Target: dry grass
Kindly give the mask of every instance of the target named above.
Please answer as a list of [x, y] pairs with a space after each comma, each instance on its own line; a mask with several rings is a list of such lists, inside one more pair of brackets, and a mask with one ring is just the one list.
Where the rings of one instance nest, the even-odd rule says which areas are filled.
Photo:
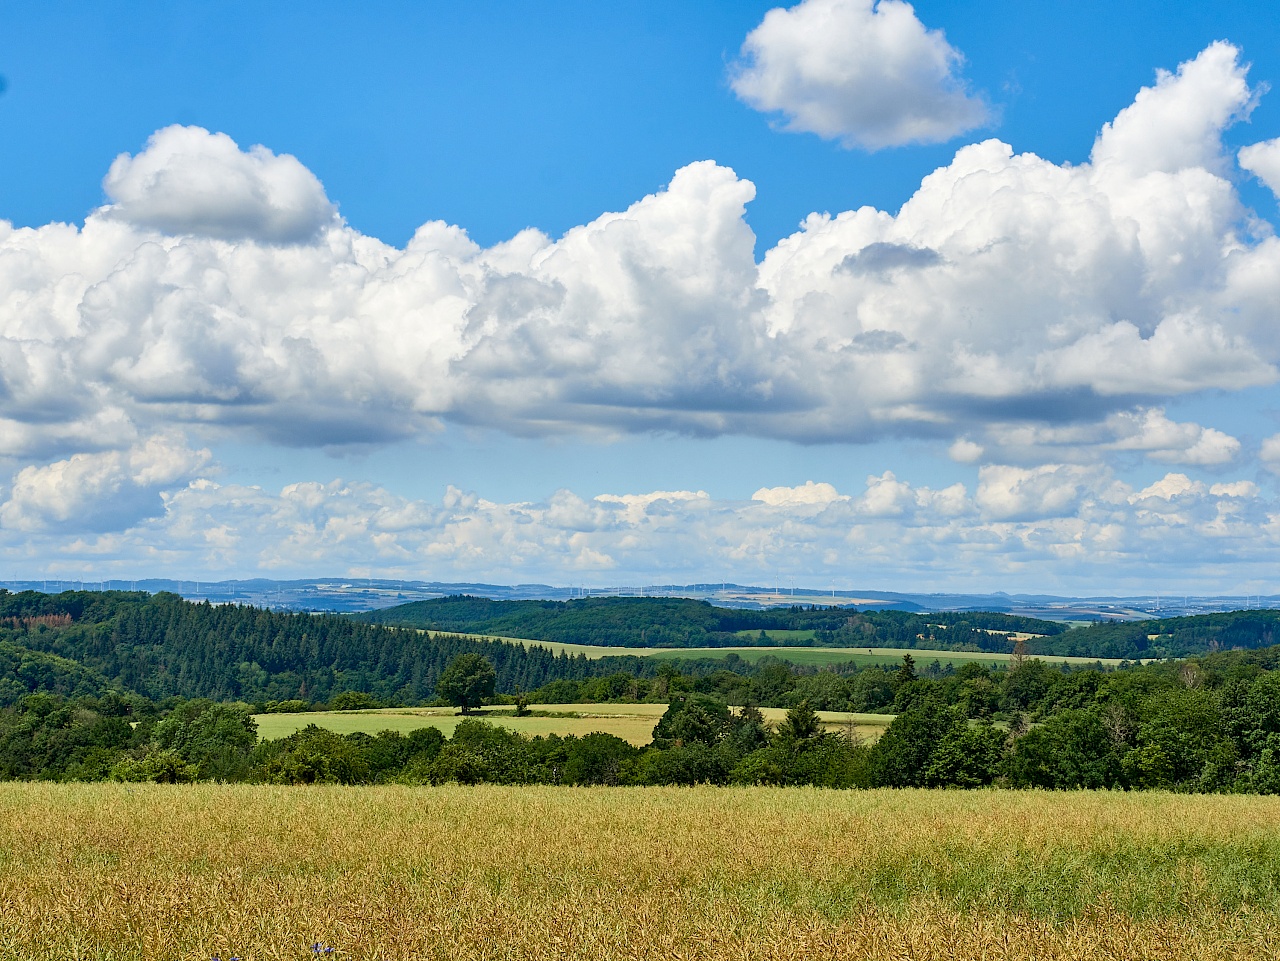
[[604, 959], [617, 958], [906, 959], [1274, 959], [1273, 933], [1280, 916], [1280, 799], [984, 792], [828, 792], [807, 789], [295, 788], [8, 784], [0, 786], [0, 958], [25, 960], [190, 958], [303, 959], [318, 941], [345, 959]]

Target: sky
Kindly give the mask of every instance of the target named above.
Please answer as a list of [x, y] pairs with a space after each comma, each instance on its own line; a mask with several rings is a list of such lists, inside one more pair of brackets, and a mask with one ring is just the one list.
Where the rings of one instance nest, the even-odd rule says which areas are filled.
[[375, 2], [11, 3], [0, 18], [0, 579], [376, 577], [607, 586], [716, 581], [912, 591], [1275, 593], [1280, 550], [1280, 90], [1280, 23], [1266, 3], [807, 0], [786, 8], [751, 2]]

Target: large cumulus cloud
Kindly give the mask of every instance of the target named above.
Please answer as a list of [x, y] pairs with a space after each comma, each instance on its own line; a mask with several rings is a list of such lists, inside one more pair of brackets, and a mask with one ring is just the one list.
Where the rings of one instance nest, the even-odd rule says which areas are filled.
[[[1239, 449], [1236, 439], [1209, 425], [1163, 425], [1163, 403], [1180, 394], [1272, 383], [1280, 353], [1274, 318], [1280, 295], [1280, 243], [1241, 206], [1220, 134], [1255, 102], [1236, 49], [1220, 42], [1143, 91], [1098, 137], [1089, 163], [1061, 166], [993, 140], [964, 147], [894, 214], [872, 208], [813, 216], [756, 262], [744, 214], [755, 187], [710, 160], [680, 169], [664, 189], [553, 239], [531, 229], [484, 249], [457, 226], [429, 222], [400, 250], [344, 225], [313, 175], [295, 159], [192, 128], [162, 129], [139, 154], [118, 158], [106, 180], [112, 202], [75, 225], [17, 229], [0, 222], [0, 454], [15, 462], [131, 445], [139, 437], [170, 429], [251, 431], [290, 445], [373, 443], [431, 432], [444, 420], [530, 434], [672, 430], [701, 434], [736, 433], [804, 441], [860, 441], [890, 434], [934, 437], [994, 460], [1055, 456], [1027, 449], [1026, 439], [1085, 424], [1079, 450], [1137, 452], [1168, 463], [1224, 463]], [[1260, 145], [1244, 160], [1263, 173], [1270, 145]]]
[[[1236, 470], [1250, 445], [1217, 426], [1175, 421], [1167, 405], [1178, 396], [1274, 383], [1280, 356], [1280, 241], [1240, 203], [1221, 133], [1256, 102], [1236, 49], [1217, 43], [1146, 89], [1098, 135], [1088, 163], [1061, 166], [994, 140], [963, 147], [895, 213], [868, 208], [811, 217], [757, 261], [745, 213], [754, 185], [710, 160], [681, 168], [663, 189], [554, 239], [532, 229], [486, 249], [456, 226], [428, 222], [402, 250], [350, 229], [301, 162], [194, 128], [168, 128], [112, 166], [105, 185], [110, 202], [78, 226], [0, 227], [0, 528], [4, 556], [70, 572], [104, 562], [306, 573], [318, 560], [356, 569], [560, 580], [586, 575], [757, 578], [784, 569], [867, 572], [865, 583], [934, 570], [934, 581], [1066, 567], [1193, 558], [1206, 579], [1228, 562], [1274, 564], [1279, 511], [1245, 477], [1209, 484], [1180, 470]], [[976, 471], [974, 481], [933, 489], [881, 468], [857, 491], [833, 478], [795, 488], [764, 488], [741, 504], [686, 490], [554, 495], [539, 504], [498, 503], [454, 490], [438, 504], [404, 499], [371, 484], [301, 481], [275, 492], [218, 483], [203, 443], [252, 433], [290, 445], [374, 444], [429, 434], [446, 421], [533, 435], [661, 430], [845, 443], [908, 435], [934, 440]], [[1116, 468], [1147, 462], [1179, 468], [1145, 489], [1119, 481]], [[1273, 176], [1274, 141], [1239, 152], [1239, 164], [1265, 180]], [[1280, 471], [1280, 440], [1263, 442], [1262, 461]]]

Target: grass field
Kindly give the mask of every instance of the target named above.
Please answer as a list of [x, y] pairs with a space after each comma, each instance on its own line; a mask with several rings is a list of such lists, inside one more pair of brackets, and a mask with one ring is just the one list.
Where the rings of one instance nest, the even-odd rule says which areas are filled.
[[[853, 662], [861, 666], [901, 666], [903, 654], [911, 654], [918, 666], [928, 664], [936, 659], [943, 665], [950, 664], [956, 667], [969, 662], [988, 664], [1008, 664], [1010, 655], [979, 652], [963, 652], [886, 648], [846, 648], [791, 646], [763, 647], [755, 646], [705, 648], [619, 648], [526, 640], [519, 643], [544, 646], [558, 653], [563, 651], [573, 655], [581, 653], [591, 660], [607, 656], [630, 655], [678, 659], [721, 658], [732, 652], [752, 663], [766, 656], [777, 657], [797, 665], [822, 667]], [[1120, 664], [1119, 659], [1073, 657], [1065, 656], [1043, 656], [1042, 660], [1052, 664], [1064, 663], [1090, 665], [1100, 662], [1106, 665]]]
[[1188, 959], [1215, 961], [1275, 958], [1280, 909], [1280, 799], [1230, 796], [922, 791], [833, 792], [810, 789], [406, 788], [308, 788], [11, 783], [0, 785], [0, 958], [28, 961], [160, 961], [238, 956], [248, 961], [300, 961], [329, 946], [341, 961], [432, 959], [789, 959], [795, 961], [978, 959]]
[[[461, 634], [466, 637], [544, 647], [556, 653], [581, 654], [590, 659], [617, 656], [659, 657], [676, 659], [721, 658], [732, 652], [753, 663], [762, 657], [774, 656], [797, 665], [822, 667], [853, 662], [861, 666], [899, 666], [904, 654], [911, 654], [918, 664], [928, 664], [934, 660], [957, 667], [965, 663], [1008, 664], [1009, 654], [889, 648], [844, 648], [777, 645], [768, 647], [746, 646], [703, 648], [643, 648], [577, 644], [487, 635]], [[1048, 663], [1088, 665], [1099, 663], [1113, 666], [1121, 663], [1121, 659], [1036, 655]], [[773, 631], [769, 637], [801, 641], [813, 631]], [[758, 632], [738, 632], [744, 638], [758, 636]], [[431, 631], [432, 635], [446, 633]]]
[[[811, 641], [817, 633], [813, 630], [771, 630], [766, 632], [767, 636], [775, 641], [788, 641], [792, 642]], [[734, 636], [750, 639], [758, 638], [760, 631], [745, 630], [736, 632]]]
[[[667, 708], [667, 704], [562, 704], [558, 705], [531, 705], [534, 716], [516, 718], [511, 714], [512, 708], [487, 709], [472, 716], [530, 735], [580, 735], [600, 731], [613, 734], [639, 746], [651, 742], [653, 728]], [[271, 740], [290, 735], [308, 724], [314, 724], [344, 734], [358, 732], [374, 734], [388, 729], [404, 733], [420, 727], [435, 726], [450, 737], [461, 718], [453, 708], [396, 708], [392, 709], [346, 712], [322, 712], [256, 715], [260, 738]], [[893, 715], [859, 714], [823, 711], [818, 715], [831, 729], [845, 729], [851, 722], [860, 735], [870, 740], [876, 738], [893, 719]], [[784, 709], [766, 708], [761, 711], [768, 720], [777, 722], [786, 714]]]

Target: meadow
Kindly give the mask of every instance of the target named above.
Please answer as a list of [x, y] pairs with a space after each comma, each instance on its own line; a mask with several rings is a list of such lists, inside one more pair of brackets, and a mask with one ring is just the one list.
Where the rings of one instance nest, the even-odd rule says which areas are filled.
[[[635, 704], [535, 704], [529, 716], [515, 717], [512, 708], [486, 708], [469, 715], [530, 736], [555, 734], [580, 736], [598, 731], [615, 735], [639, 747], [650, 743], [654, 726], [669, 706], [664, 703]], [[423, 727], [437, 727], [449, 738], [462, 718], [454, 708], [389, 708], [375, 710], [260, 714], [254, 716], [260, 737], [267, 741], [285, 737], [311, 724], [342, 734], [361, 733], [374, 734], [388, 730], [404, 733]], [[851, 726], [863, 739], [874, 740], [892, 722], [894, 715], [822, 711], [817, 714], [828, 729], [843, 731]], [[769, 722], [782, 721], [787, 711], [780, 708], [762, 708], [761, 712]]]
[[318, 788], [11, 783], [0, 785], [0, 959], [150, 961], [238, 956], [246, 961], [295, 961], [320, 955], [342, 959], [793, 959], [1274, 959], [1274, 932], [1280, 919], [1280, 798], [1129, 793], [890, 791], [829, 792], [815, 789], [447, 787]]
[[[751, 664], [765, 657], [775, 657], [799, 666], [819, 668], [852, 663], [860, 667], [876, 666], [896, 668], [901, 665], [904, 654], [910, 654], [920, 666], [936, 660], [942, 665], [957, 667], [970, 662], [991, 666], [1008, 664], [1010, 656], [1002, 653], [945, 651], [940, 650], [870, 647], [822, 647], [787, 645], [765, 646], [754, 645], [692, 648], [615, 647], [482, 635], [455, 635], [469, 638], [543, 647], [557, 654], [582, 655], [592, 660], [608, 657], [629, 656], [674, 659], [721, 659], [732, 652]], [[1122, 659], [1050, 655], [1034, 655], [1049, 664], [1096, 665], [1117, 666]], [[812, 635], [813, 631], [773, 631], [770, 638], [797, 640], [804, 638], [787, 635]], [[433, 636], [447, 635], [453, 632], [423, 631]], [[744, 639], [756, 637], [759, 633], [741, 632]]]

